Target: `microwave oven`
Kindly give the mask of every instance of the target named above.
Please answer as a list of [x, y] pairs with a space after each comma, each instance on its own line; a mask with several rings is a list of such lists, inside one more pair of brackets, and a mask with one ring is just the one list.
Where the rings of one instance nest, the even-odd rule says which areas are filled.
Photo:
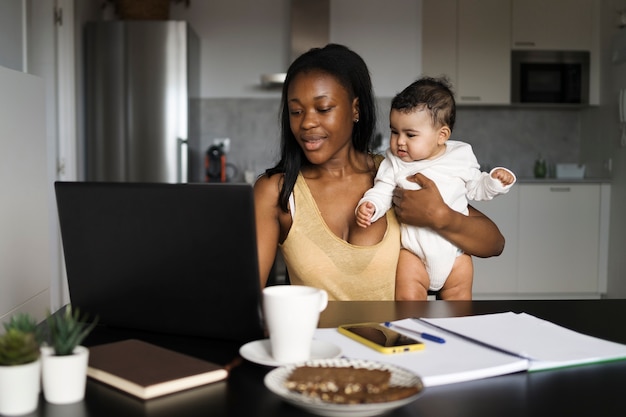
[[589, 51], [531, 51], [513, 50], [511, 57], [511, 98], [513, 103], [542, 104], [589, 104]]

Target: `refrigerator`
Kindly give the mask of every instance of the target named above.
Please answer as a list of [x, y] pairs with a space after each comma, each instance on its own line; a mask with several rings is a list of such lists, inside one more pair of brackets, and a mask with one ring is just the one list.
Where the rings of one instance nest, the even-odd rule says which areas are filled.
[[190, 137], [189, 99], [199, 95], [199, 39], [187, 22], [179, 21], [100, 21], [87, 23], [84, 29], [85, 87], [85, 177], [87, 181], [140, 182], [159, 182], [176, 183], [189, 181], [189, 172], [197, 172], [197, 167], [190, 166], [199, 141]]

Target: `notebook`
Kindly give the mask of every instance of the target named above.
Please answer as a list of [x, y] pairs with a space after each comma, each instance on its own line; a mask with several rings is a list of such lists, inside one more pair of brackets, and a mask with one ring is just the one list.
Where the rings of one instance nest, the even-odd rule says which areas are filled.
[[261, 319], [253, 191], [249, 184], [203, 184], [76, 182], [55, 182], [55, 189], [71, 304], [92, 317], [97, 316], [101, 325], [189, 336], [198, 336], [223, 340], [248, 341], [264, 337]]
[[[343, 356], [353, 359], [365, 359], [388, 363], [408, 369], [420, 375], [426, 387], [462, 382], [519, 372], [529, 372], [621, 360], [626, 360], [626, 345], [582, 334], [526, 313], [505, 312], [461, 317], [433, 318], [407, 318], [390, 322], [391, 328], [423, 341], [425, 345], [424, 350], [394, 354], [383, 354], [343, 335], [335, 329], [316, 329], [315, 339], [335, 344], [341, 348]], [[432, 342], [415, 333], [427, 332], [445, 339], [444, 343]]]
[[90, 348], [87, 375], [94, 379], [114, 387], [142, 399], [149, 399], [212, 383], [226, 379], [229, 372], [223, 367], [214, 363], [167, 349], [137, 339], [129, 339], [116, 342], [98, 345]]

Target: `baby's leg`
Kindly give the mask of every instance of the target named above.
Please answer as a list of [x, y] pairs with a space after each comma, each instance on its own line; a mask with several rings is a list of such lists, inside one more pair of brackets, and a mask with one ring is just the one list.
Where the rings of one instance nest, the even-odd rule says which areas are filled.
[[401, 248], [397, 267], [395, 296], [396, 300], [426, 300], [428, 287], [430, 281], [426, 270], [424, 264], [420, 258], [406, 249]]
[[440, 291], [440, 297], [444, 300], [472, 300], [473, 266], [471, 256], [467, 254], [462, 254], [456, 258], [456, 259], [450, 274]]

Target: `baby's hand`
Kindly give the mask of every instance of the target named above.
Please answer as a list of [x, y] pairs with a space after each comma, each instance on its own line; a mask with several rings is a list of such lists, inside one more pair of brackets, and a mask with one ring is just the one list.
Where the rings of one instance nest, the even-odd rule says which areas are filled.
[[511, 175], [511, 173], [506, 170], [502, 169], [495, 169], [491, 174], [492, 178], [497, 179], [500, 181], [503, 186], [505, 186], [509, 185], [513, 183], [515, 179], [513, 175]]
[[375, 206], [370, 202], [364, 202], [357, 208], [356, 213], [356, 219], [357, 223], [360, 227], [367, 228], [371, 223], [371, 219], [373, 215], [375, 210]]

